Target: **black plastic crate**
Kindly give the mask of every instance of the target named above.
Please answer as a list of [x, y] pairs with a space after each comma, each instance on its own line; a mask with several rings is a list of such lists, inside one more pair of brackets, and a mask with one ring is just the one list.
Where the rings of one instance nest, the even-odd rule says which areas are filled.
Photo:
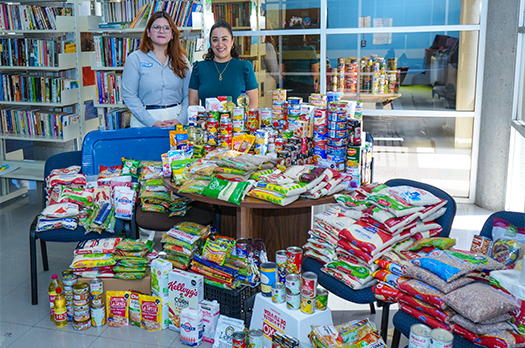
[[224, 289], [204, 283], [204, 298], [211, 301], [216, 300], [220, 305], [220, 313], [226, 316], [244, 320], [245, 326], [249, 327], [255, 298], [255, 296], [260, 290], [259, 286], [254, 287], [244, 286], [235, 290], [230, 290]]

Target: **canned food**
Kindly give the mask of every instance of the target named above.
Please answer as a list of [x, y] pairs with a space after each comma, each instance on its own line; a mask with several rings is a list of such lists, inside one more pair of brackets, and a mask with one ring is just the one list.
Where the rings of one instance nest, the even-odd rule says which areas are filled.
[[286, 250], [278, 250], [276, 253], [276, 261], [278, 268], [278, 281], [281, 283], [285, 283], [286, 279], [286, 268], [287, 254]]
[[250, 109], [248, 113], [246, 125], [246, 129], [247, 128], [252, 131], [258, 128], [259, 126], [259, 113], [258, 109]]
[[102, 326], [106, 324], [106, 316], [105, 307], [103, 306], [101, 307], [92, 307], [91, 310], [91, 318], [92, 326], [97, 327]]
[[453, 334], [446, 330], [437, 328], [439, 329], [433, 329], [431, 333], [431, 340], [430, 347], [433, 348], [452, 348], [453, 346], [453, 342], [454, 338]]
[[73, 285], [73, 301], [88, 301], [89, 299], [89, 284], [87, 283], [78, 283]]
[[328, 298], [328, 292], [326, 289], [322, 288], [318, 288], [316, 297], [315, 308], [317, 310], [326, 310], [327, 306]]
[[260, 124], [269, 127], [272, 125], [272, 109], [270, 108], [262, 108], [259, 110]]
[[253, 329], [249, 331], [249, 344], [250, 348], [263, 348], [263, 331], [260, 329]]
[[87, 320], [83, 321], [79, 321], [81, 322], [73, 321], [73, 326], [74, 330], [80, 331], [89, 329], [91, 326], [91, 320]]
[[301, 297], [301, 310], [303, 313], [310, 314], [314, 313], [315, 309], [315, 306], [316, 298], [306, 298], [302, 296]]
[[345, 138], [338, 139], [328, 138], [327, 143], [328, 146], [333, 147], [343, 147], [347, 145], [348, 141], [347, 137], [343, 137]]
[[297, 274], [288, 274], [286, 277], [286, 292], [290, 294], [300, 294], [301, 286], [301, 279], [299, 275]]
[[289, 97], [288, 99], [288, 103], [291, 105], [298, 105], [303, 103], [303, 99], [300, 97]]
[[89, 306], [86, 306], [89, 308], [83, 309], [85, 310], [79, 311], [75, 310], [74, 313], [73, 320], [77, 322], [82, 322], [91, 319]]
[[272, 293], [271, 289], [273, 284], [277, 282], [277, 264], [274, 262], [267, 262], [261, 264], [260, 268], [261, 274], [261, 291], [264, 296], [270, 297]]
[[290, 274], [299, 274], [301, 273], [302, 265], [302, 252], [303, 252], [302, 248], [294, 246], [287, 248], [287, 273]]
[[286, 298], [287, 308], [290, 309], [294, 310], [298, 310], [301, 306], [301, 298], [300, 294], [289, 294], [287, 291]]
[[245, 332], [241, 331], [237, 331], [232, 334], [232, 347], [235, 348], [246, 348], [246, 336]]
[[305, 272], [302, 274], [301, 287], [301, 296], [305, 298], [311, 299], [316, 297], [316, 294], [318, 278], [317, 274], [313, 272]]
[[242, 239], [238, 239], [236, 242], [236, 253], [237, 257], [245, 259], [247, 255], [247, 250], [248, 240], [243, 238]]
[[286, 299], [285, 295], [286, 293], [285, 284], [279, 283], [274, 283], [272, 286], [272, 301], [276, 303], [284, 303]]
[[424, 324], [413, 324], [410, 328], [409, 347], [414, 348], [430, 348], [430, 342], [432, 329]]
[[65, 288], [67, 286], [71, 287], [78, 282], [78, 277], [75, 275], [73, 270], [71, 269], [67, 269], [62, 272], [62, 282]]

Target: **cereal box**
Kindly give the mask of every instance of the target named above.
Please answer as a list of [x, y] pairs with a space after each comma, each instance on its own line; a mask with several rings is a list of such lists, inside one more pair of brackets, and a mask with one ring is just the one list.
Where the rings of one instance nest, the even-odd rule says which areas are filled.
[[130, 298], [130, 293], [127, 291], [106, 291], [106, 296], [107, 325], [114, 327], [121, 327], [129, 325], [128, 315], [128, 311]]
[[163, 329], [163, 302], [161, 297], [149, 296], [150, 295], [139, 294], [140, 312], [140, 326], [148, 331], [157, 331]]
[[169, 310], [169, 328], [176, 331], [180, 331], [180, 314], [182, 309], [188, 307], [198, 309], [199, 307], [199, 303], [203, 300], [204, 294], [203, 276], [195, 274], [176, 269], [175, 269], [168, 273], [168, 288]]
[[162, 259], [154, 259], [151, 264], [151, 289], [153, 294], [160, 297], [168, 297], [168, 274], [173, 268], [172, 263], [166, 260]]

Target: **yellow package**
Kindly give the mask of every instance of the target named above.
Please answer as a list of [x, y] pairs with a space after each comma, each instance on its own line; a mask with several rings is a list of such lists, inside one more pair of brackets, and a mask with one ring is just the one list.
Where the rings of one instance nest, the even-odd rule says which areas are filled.
[[164, 305], [161, 297], [157, 297], [141, 294], [139, 295], [140, 313], [140, 326], [148, 331], [157, 331], [163, 329], [163, 324], [164, 318], [167, 322], [168, 317], [167, 312], [163, 318], [163, 311]]
[[254, 135], [248, 134], [241, 134], [243, 135], [235, 136], [232, 139], [232, 150], [234, 150], [244, 154], [248, 152], [253, 145], [255, 141], [256, 137]]
[[123, 327], [129, 325], [129, 313], [130, 291], [106, 291], [106, 301], [107, 323], [108, 326], [117, 327]]

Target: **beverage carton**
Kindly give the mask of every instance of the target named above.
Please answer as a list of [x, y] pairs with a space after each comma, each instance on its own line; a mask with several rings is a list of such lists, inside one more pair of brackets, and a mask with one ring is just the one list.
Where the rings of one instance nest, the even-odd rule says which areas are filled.
[[168, 297], [168, 274], [173, 268], [172, 263], [166, 260], [162, 259], [154, 259], [151, 264], [151, 289], [153, 293], [157, 296], [164, 297]]
[[168, 288], [169, 310], [170, 321], [169, 324], [169, 328], [176, 331], [180, 331], [180, 314], [182, 309], [188, 307], [196, 309], [199, 309], [199, 304], [204, 298], [204, 287], [203, 276], [188, 272], [176, 269], [175, 269], [168, 273]]
[[203, 340], [210, 343], [214, 343], [214, 339], [217, 323], [219, 317], [220, 311], [220, 305], [216, 300], [212, 301], [204, 300], [201, 303], [201, 307], [203, 315]]

